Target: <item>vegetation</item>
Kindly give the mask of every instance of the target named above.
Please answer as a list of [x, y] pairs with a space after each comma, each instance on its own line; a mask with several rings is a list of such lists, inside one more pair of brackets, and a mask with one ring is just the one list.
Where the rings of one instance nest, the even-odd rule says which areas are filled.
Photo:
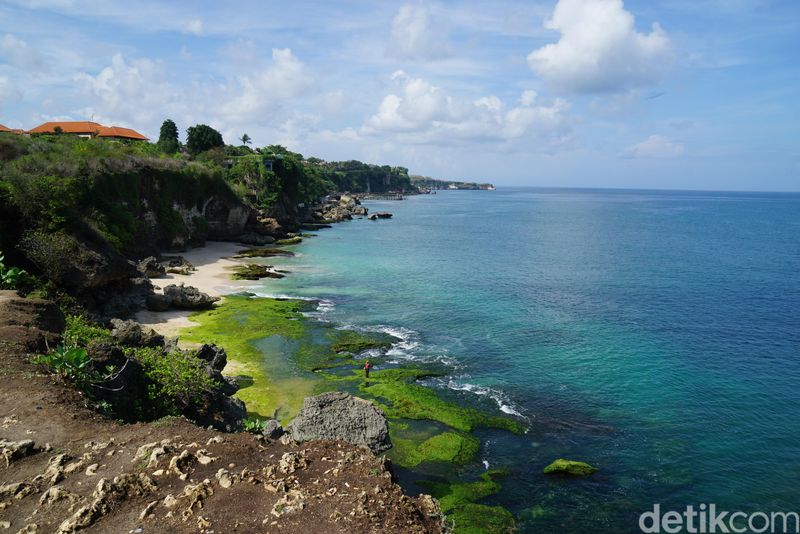
[[186, 146], [190, 153], [194, 155], [219, 147], [224, 147], [224, 142], [221, 134], [213, 128], [204, 124], [198, 124], [187, 129], [187, 139]]
[[92, 365], [92, 361], [85, 348], [73, 346], [69, 347], [61, 345], [48, 354], [35, 356], [32, 361], [37, 364], [45, 366], [53, 372], [73, 382], [80, 389], [86, 389], [90, 383], [101, 379], [100, 375], [95, 371]]
[[27, 280], [29, 276], [27, 272], [17, 267], [7, 267], [4, 262], [4, 257], [2, 253], [0, 253], [0, 289], [17, 289], [21, 284]]
[[418, 444], [414, 440], [404, 439], [392, 434], [393, 449], [389, 452], [392, 460], [403, 467], [413, 468], [424, 462], [444, 462], [457, 465], [463, 465], [473, 460], [477, 454], [480, 446], [479, 440], [472, 435], [458, 432], [447, 431], [433, 436]]
[[66, 327], [63, 336], [64, 343], [70, 347], [87, 347], [92, 341], [111, 342], [112, 338], [109, 330], [91, 323], [87, 319], [84, 315], [66, 315]]
[[193, 354], [177, 350], [164, 354], [160, 348], [139, 348], [126, 350], [128, 356], [142, 364], [148, 381], [147, 390], [148, 405], [153, 412], [159, 416], [168, 415], [179, 415], [181, 406], [202, 403], [207, 394], [218, 386], [207, 374], [204, 363]]
[[243, 421], [243, 427], [245, 431], [257, 434], [262, 432], [266, 427], [266, 421], [258, 418], [253, 417], [249, 417]]
[[166, 119], [161, 125], [159, 138], [157, 145], [160, 150], [167, 154], [174, 154], [180, 149], [180, 145], [178, 137], [178, 129], [175, 123], [170, 119]]

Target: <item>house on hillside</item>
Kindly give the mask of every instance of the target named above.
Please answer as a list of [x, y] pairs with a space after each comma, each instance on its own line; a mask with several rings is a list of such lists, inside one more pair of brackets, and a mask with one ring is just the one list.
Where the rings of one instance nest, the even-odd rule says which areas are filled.
[[22, 134], [26, 133], [24, 130], [20, 129], [12, 129], [0, 124], [0, 132], [12, 133], [17, 134]]
[[44, 123], [30, 130], [28, 133], [33, 134], [55, 134], [59, 133], [73, 135], [84, 138], [91, 138], [96, 137], [126, 140], [140, 140], [147, 141], [147, 137], [132, 129], [115, 126], [108, 127], [98, 123], [90, 121], [53, 121]]

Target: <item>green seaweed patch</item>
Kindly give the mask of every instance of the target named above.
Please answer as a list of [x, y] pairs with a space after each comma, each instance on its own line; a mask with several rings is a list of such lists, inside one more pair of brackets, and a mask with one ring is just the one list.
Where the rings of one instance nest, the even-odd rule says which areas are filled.
[[230, 358], [226, 373], [252, 377], [255, 386], [239, 390], [236, 395], [246, 403], [249, 412], [257, 417], [268, 418], [277, 414], [285, 418], [296, 413], [302, 405], [304, 397], [314, 394], [319, 379], [297, 375], [294, 365], [278, 356], [267, 358], [257, 344], [272, 336], [293, 344], [301, 343], [309, 337], [308, 326], [301, 313], [306, 305], [301, 301], [264, 298], [250, 298], [243, 296], [227, 296], [221, 305], [211, 310], [199, 312], [189, 316], [197, 325], [181, 330], [181, 338], [187, 341], [201, 343], [215, 343], [225, 348]]
[[444, 483], [425, 481], [417, 482], [439, 500], [442, 511], [453, 526], [453, 533], [458, 534], [499, 533], [513, 532], [515, 526], [515, 521], [513, 515], [502, 507], [477, 504], [476, 501], [499, 492], [502, 486], [495, 480], [506, 475], [504, 470], [492, 470], [484, 473], [480, 476], [480, 480], [472, 482]]
[[445, 462], [457, 465], [463, 465], [473, 460], [479, 451], [480, 443], [478, 439], [469, 434], [451, 431], [447, 431], [433, 436], [419, 444], [414, 440], [400, 438], [392, 435], [393, 448], [390, 454], [391, 459], [401, 467], [413, 468], [424, 462]]
[[282, 239], [276, 241], [276, 245], [286, 246], [291, 245], [296, 245], [301, 243], [303, 239], [299, 236], [293, 236], [293, 237]]
[[393, 343], [400, 341], [399, 339], [387, 334], [372, 334], [370, 335], [350, 330], [334, 330], [335, 341], [331, 344], [331, 350], [336, 353], [342, 353], [359, 354], [368, 350], [375, 349], [387, 349], [391, 347]]
[[475, 409], [461, 406], [440, 397], [434, 389], [399, 380], [393, 381], [385, 381], [365, 383], [359, 386], [362, 392], [378, 400], [385, 400], [388, 404], [380, 404], [389, 418], [426, 419], [438, 421], [455, 429], [468, 433], [477, 427], [487, 427], [507, 430], [519, 434], [524, 433], [525, 427], [519, 422], [509, 418], [494, 416], [489, 416]]
[[234, 258], [258, 258], [280, 256], [294, 256], [293, 252], [287, 250], [276, 248], [252, 248], [238, 251]]
[[284, 278], [283, 274], [274, 271], [268, 266], [256, 264], [246, 264], [242, 265], [238, 265], [231, 268], [232, 273], [231, 278], [234, 280], [250, 280], [252, 281], [264, 278]]
[[543, 469], [544, 474], [558, 474], [576, 476], [588, 476], [598, 471], [599, 469], [585, 462], [562, 459], [557, 459]]

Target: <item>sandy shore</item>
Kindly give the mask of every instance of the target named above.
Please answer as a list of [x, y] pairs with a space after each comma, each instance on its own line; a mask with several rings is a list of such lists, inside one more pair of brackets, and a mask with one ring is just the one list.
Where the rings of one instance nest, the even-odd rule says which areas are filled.
[[[213, 296], [223, 296], [258, 284], [258, 282], [244, 281], [235, 281], [230, 279], [230, 267], [247, 262], [230, 258], [245, 247], [234, 243], [224, 242], [208, 242], [205, 246], [179, 254], [195, 266], [196, 270], [189, 275], [168, 274], [163, 277], [151, 280], [157, 291], [168, 285], [183, 283], [188, 286], [193, 286], [203, 292]], [[154, 329], [161, 334], [170, 337], [176, 336], [179, 330], [193, 324], [188, 317], [192, 311], [172, 310], [164, 312], [154, 312], [142, 309], [136, 316], [137, 321]]]

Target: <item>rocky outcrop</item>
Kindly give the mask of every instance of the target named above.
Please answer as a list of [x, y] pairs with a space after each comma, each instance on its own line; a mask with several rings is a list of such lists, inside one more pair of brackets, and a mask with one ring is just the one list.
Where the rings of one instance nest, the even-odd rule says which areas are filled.
[[388, 219], [392, 217], [392, 213], [386, 212], [376, 212], [374, 213], [369, 215], [368, 219], [371, 220], [384, 219]]
[[51, 301], [41, 299], [25, 298], [14, 291], [0, 291], [0, 343], [11, 345], [23, 352], [41, 352], [54, 347], [61, 341], [61, 334], [65, 326], [65, 317], [57, 305]]
[[341, 440], [357, 445], [367, 447], [376, 453], [388, 450], [392, 445], [389, 437], [386, 416], [366, 400], [341, 392], [331, 392], [320, 395], [306, 398], [299, 414], [289, 426], [292, 437], [297, 441], [303, 441], [324, 439]]
[[166, 275], [166, 268], [160, 263], [156, 257], [150, 256], [140, 261], [137, 266], [139, 271], [148, 278], [156, 278]]
[[111, 335], [117, 342], [123, 345], [135, 347], [163, 347], [165, 342], [164, 337], [151, 328], [142, 326], [142, 325], [132, 320], [111, 319], [111, 324], [113, 328]]
[[163, 288], [163, 296], [169, 300], [169, 307], [188, 310], [199, 310], [211, 308], [214, 303], [221, 299], [218, 297], [213, 297], [201, 292], [196, 288], [192, 286], [185, 286], [184, 284], [176, 285], [172, 284]]

